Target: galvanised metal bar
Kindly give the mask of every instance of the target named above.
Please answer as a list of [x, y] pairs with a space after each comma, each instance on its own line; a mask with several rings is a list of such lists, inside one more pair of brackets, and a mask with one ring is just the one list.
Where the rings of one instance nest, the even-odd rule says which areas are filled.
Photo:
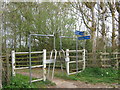
[[54, 35], [48, 35], [36, 34], [30, 34], [30, 36], [39, 36], [48, 37], [46, 36], [50, 37], [54, 37]]
[[60, 49], [62, 49], [62, 38], [75, 38], [76, 40], [76, 72], [78, 72], [78, 41], [77, 37], [73, 37], [63, 36], [59, 36], [60, 40]]
[[54, 51], [56, 47], [55, 42], [56, 38], [55, 40], [55, 35], [54, 38]]
[[60, 40], [60, 51], [62, 48], [62, 38], [74, 38], [77, 39], [75, 37], [71, 37], [65, 36], [59, 36]]
[[31, 35], [29, 35], [29, 66], [30, 64], [29, 68], [30, 80], [30, 85], [32, 82], [31, 83], [32, 79], [31, 66]]
[[62, 38], [60, 38], [60, 50], [62, 50]]
[[76, 37], [76, 72], [78, 72], [78, 39]]
[[74, 38], [76, 37], [72, 37], [64, 36], [59, 36], [59, 38]]
[[30, 85], [32, 82], [32, 75], [31, 68], [32, 70], [31, 63], [31, 36], [35, 36], [48, 37], [54, 37], [54, 50], [55, 48], [55, 36], [53, 35], [48, 35], [36, 34], [30, 34], [29, 37], [29, 44], [28, 42], [29, 46], [28, 44], [29, 48], [29, 66], [30, 64], [29, 68], [30, 80]]

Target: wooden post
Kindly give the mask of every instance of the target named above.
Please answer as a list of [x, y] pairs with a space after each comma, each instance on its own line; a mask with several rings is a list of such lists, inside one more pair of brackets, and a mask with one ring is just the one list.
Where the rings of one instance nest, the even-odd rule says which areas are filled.
[[85, 49], [83, 49], [83, 71], [85, 68]]
[[[6, 53], [6, 81], [8, 85], [10, 81], [9, 53], [8, 52]], [[7, 50], [8, 51], [8, 50]]]
[[15, 76], [15, 51], [12, 51], [12, 76]]
[[100, 63], [101, 65], [100, 66], [102, 67], [102, 52], [100, 52]]
[[116, 51], [116, 60], [115, 58], [116, 62], [115, 61], [116, 65], [115, 67], [118, 69], [119, 64], [118, 61], [118, 53]]
[[69, 49], [66, 49], [66, 65], [67, 73], [69, 76]]
[[43, 81], [46, 81], [46, 49], [44, 49], [43, 52]]

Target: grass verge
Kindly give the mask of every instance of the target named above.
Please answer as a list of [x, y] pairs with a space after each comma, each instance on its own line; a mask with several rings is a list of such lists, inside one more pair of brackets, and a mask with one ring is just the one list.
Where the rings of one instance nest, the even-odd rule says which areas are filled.
[[51, 86], [55, 85], [55, 84], [48, 80], [44, 81], [46, 82], [43, 81], [35, 82], [30, 85], [29, 82], [29, 78], [30, 77], [26, 76], [20, 74], [17, 74], [15, 77], [11, 78], [11, 81], [9, 85], [5, 85], [4, 84], [3, 89], [14, 88], [47, 88], [47, 86]]
[[90, 83], [95, 83], [93, 84], [98, 83], [107, 83], [111, 84], [114, 83], [118, 83], [118, 78], [119, 80], [118, 75], [118, 70], [117, 70], [110, 68], [86, 68], [83, 72], [73, 75], [68, 76], [66, 73], [56, 73], [55, 76], [58, 77], [69, 80], [78, 80]]

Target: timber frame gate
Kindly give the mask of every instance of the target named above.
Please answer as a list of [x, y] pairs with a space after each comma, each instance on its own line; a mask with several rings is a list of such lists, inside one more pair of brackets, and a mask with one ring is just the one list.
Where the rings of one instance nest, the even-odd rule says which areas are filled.
[[[79, 59], [76, 61], [77, 60], [73, 61], [69, 61], [71, 60], [69, 54], [72, 53], [76, 52], [76, 50], [72, 50], [66, 49], [66, 59], [65, 57], [66, 65], [66, 70], [68, 75], [75, 74], [80, 72], [84, 70], [85, 68], [85, 49], [81, 50], [77, 50], [77, 52], [81, 52], [82, 54], [82, 59], [80, 61]], [[83, 62], [83, 65], [82, 70], [79, 70], [78, 65], [76, 67], [76, 71], [74, 72], [70, 72], [70, 64], [74, 63], [78, 64], [79, 62]], [[77, 58], [78, 58], [78, 57], [77, 56]]]
[[46, 81], [46, 49], [42, 49], [44, 50], [42, 51], [31, 52], [31, 54], [39, 54], [37, 53], [42, 54], [43, 54], [43, 62], [42, 60], [43, 64], [41, 65], [32, 66], [26, 67], [21, 67], [17, 68], [16, 65], [16, 60], [15, 62], [16, 57], [15, 59], [16, 54], [29, 54], [29, 52], [18, 52], [12, 51], [12, 76], [15, 76], [16, 74], [15, 70], [28, 69], [31, 67], [32, 68], [42, 67], [43, 69], [43, 77], [39, 79], [33, 80], [31, 80], [31, 82], [42, 81], [40, 80]]

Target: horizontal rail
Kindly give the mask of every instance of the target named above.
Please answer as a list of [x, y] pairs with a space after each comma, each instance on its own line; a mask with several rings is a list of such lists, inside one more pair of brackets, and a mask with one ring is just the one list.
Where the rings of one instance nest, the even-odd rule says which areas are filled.
[[59, 36], [59, 38], [74, 38], [76, 37], [72, 37], [64, 36]]
[[[71, 58], [76, 58], [76, 56], [68, 56]], [[78, 56], [78, 58], [84, 58], [82, 56]]]
[[32, 66], [31, 68], [43, 67], [43, 65], [35, 65], [37, 66]]
[[45, 64], [46, 62], [46, 64], [49, 63], [54, 63], [56, 61], [53, 59], [48, 59], [50, 60], [46, 60]]
[[69, 50], [69, 52], [77, 52], [75, 51], [79, 52], [83, 52], [83, 50]]
[[39, 53], [43, 53], [43, 51], [37, 51], [35, 52], [15, 52], [15, 54], [30, 54], [28, 53], [34, 54]]
[[102, 65], [102, 67], [111, 67], [111, 65]]
[[[43, 58], [42, 54], [40, 57], [39, 55], [35, 57], [31, 57], [31, 59], [36, 59]], [[17, 58], [16, 56], [16, 60], [23, 59], [29, 59], [29, 57], [25, 56], [27, 57], [20, 58], [22, 57], [18, 58], [20, 57]], [[51, 56], [46, 56], [46, 58], [49, 58]]]
[[[17, 61], [14, 63], [29, 63], [29, 61]], [[39, 60], [35, 61], [30, 61], [34, 63], [40, 62], [41, 63], [43, 61], [37, 61]]]
[[68, 75], [76, 74], [77, 73], [82, 72], [82, 69], [81, 71], [69, 73]]
[[40, 79], [30, 81], [33, 82], [42, 81], [44, 79], [42, 78]]
[[104, 59], [101, 59], [101, 61], [110, 61], [112, 59], [106, 59], [108, 58]]
[[[76, 61], [69, 61], [69, 63], [76, 63]], [[78, 62], [81, 62], [85, 60], [83, 60], [78, 60]]]
[[[21, 67], [19, 68], [14, 68], [17, 70], [24, 69], [28, 69], [30, 67]], [[43, 67], [43, 65], [35, 65], [37, 66], [33, 66], [30, 68], [34, 68]]]
[[19, 68], [15, 68], [15, 70], [27, 69], [30, 67], [21, 67]]
[[107, 55], [116, 54], [120, 54], [119, 52], [113, 52], [111, 53], [101, 53], [101, 55]]
[[54, 37], [54, 35], [48, 35], [36, 34], [30, 34], [30, 36], [39, 36], [50, 37]]

